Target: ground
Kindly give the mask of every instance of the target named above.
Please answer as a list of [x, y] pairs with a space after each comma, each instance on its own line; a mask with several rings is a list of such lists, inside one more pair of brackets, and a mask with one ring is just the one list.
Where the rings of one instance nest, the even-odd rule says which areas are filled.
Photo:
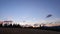
[[34, 29], [22, 28], [0, 28], [0, 34], [60, 34], [60, 32], [53, 31], [45, 30], [38, 29]]

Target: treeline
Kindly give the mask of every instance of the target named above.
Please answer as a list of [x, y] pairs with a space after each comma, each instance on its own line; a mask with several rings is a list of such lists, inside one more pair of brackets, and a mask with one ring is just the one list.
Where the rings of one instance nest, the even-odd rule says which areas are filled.
[[60, 32], [60, 26], [55, 26], [51, 27], [43, 26], [41, 28], [41, 24], [40, 27], [34, 27], [30, 26], [28, 27], [24, 27], [19, 24], [12, 24], [14, 25], [10, 24], [9, 25], [7, 24], [3, 24], [5, 25], [0, 24], [0, 27], [5, 28], [26, 28], [37, 29], [47, 30], [58, 31]]
[[18, 24], [12, 24], [14, 25], [10, 24], [9, 25], [7, 24], [3, 24], [5, 25], [0, 24], [0, 27], [12, 28], [22, 28], [22, 26]]
[[[14, 25], [10, 24], [9, 25], [7, 24], [2, 25], [4, 24], [0, 24], [0, 27], [6, 28], [4, 27], [9, 28], [36, 28], [34, 29], [38, 28], [38, 27], [28, 26], [30, 27], [22, 26], [19, 24], [12, 24]], [[41, 27], [39, 27], [39, 28], [40, 28]]]

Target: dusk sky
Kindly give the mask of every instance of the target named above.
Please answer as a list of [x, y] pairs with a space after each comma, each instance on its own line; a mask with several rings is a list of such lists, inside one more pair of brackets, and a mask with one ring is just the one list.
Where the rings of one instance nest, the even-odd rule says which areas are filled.
[[[0, 0], [0, 20], [12, 20], [18, 22], [26, 21], [27, 22], [38, 22], [43, 21], [41, 22], [45, 21], [50, 20], [55, 20], [56, 18], [57, 21], [60, 20], [60, 0]], [[45, 17], [48, 15], [51, 14], [52, 16], [48, 18]]]

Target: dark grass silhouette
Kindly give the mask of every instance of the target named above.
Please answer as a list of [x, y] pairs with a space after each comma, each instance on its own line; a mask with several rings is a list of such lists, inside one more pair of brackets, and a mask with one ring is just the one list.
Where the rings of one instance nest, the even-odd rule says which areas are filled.
[[25, 28], [0, 28], [0, 34], [60, 34], [60, 32], [53, 31], [45, 30], [37, 29]]
[[60, 26], [54, 26], [50, 27], [44, 26], [39, 29], [45, 30], [49, 30], [56, 31], [60, 32]]

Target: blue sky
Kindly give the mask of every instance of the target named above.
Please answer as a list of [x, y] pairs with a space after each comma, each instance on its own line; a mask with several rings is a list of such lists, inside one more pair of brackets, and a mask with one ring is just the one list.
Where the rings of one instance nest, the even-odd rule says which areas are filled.
[[[22, 21], [33, 22], [37, 22], [41, 20], [49, 20], [57, 18], [59, 19], [60, 17], [60, 0], [0, 0], [0, 20], [9, 20], [18, 21]], [[45, 18], [48, 14], [52, 14], [53, 16], [49, 18]]]

